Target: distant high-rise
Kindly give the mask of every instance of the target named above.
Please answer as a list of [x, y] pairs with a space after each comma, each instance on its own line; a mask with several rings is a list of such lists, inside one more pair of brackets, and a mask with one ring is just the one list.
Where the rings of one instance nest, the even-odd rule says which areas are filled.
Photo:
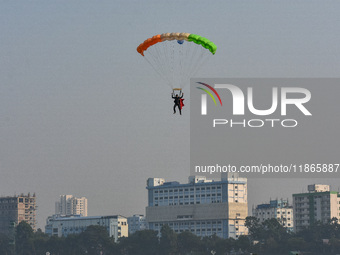
[[87, 215], [87, 206], [88, 202], [86, 197], [77, 198], [72, 195], [61, 195], [60, 197], [60, 201], [55, 202], [55, 213], [59, 215], [69, 215], [67, 216], [76, 215], [80, 215], [86, 217]]
[[29, 192], [27, 196], [22, 194], [20, 196], [4, 197], [0, 197], [0, 233], [9, 234], [9, 231], [16, 225], [23, 221], [27, 222], [31, 226], [33, 230], [36, 230], [36, 197], [34, 193], [32, 197]]

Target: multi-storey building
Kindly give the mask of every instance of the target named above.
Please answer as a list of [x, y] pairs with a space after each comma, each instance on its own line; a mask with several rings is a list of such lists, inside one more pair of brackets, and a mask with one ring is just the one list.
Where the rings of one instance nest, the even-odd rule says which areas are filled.
[[277, 200], [270, 200], [270, 204], [261, 204], [252, 209], [252, 215], [260, 220], [261, 223], [268, 219], [270, 219], [274, 218], [278, 220], [283, 227], [287, 228], [288, 231], [293, 231], [294, 224], [293, 215], [293, 207], [288, 205], [288, 200], [282, 200], [275, 199]]
[[35, 231], [36, 229], [36, 197], [34, 193], [32, 197], [29, 192], [27, 196], [22, 194], [20, 196], [6, 197], [0, 197], [0, 233], [8, 234], [13, 227], [23, 221], [27, 222]]
[[56, 236], [60, 237], [69, 235], [70, 234], [78, 234], [82, 232], [89, 226], [94, 225], [98, 225], [103, 226], [108, 230], [109, 236], [114, 238], [115, 242], [121, 237], [128, 237], [128, 228], [127, 219], [124, 217], [119, 215], [109, 216], [97, 216], [87, 217], [73, 216], [69, 217], [61, 216], [53, 215], [55, 216], [48, 217], [45, 228], [45, 233], [51, 236]]
[[330, 186], [328, 185], [312, 184], [314, 185], [308, 185], [308, 193], [293, 194], [294, 223], [294, 227], [295, 231], [299, 231], [313, 224], [318, 221], [325, 223], [329, 222], [334, 217], [338, 219], [340, 218], [340, 196], [339, 192], [330, 191]]
[[144, 215], [137, 215], [137, 214], [127, 218], [129, 234], [132, 234], [136, 232], [137, 231], [143, 230], [147, 229], [147, 224]]
[[237, 238], [241, 235], [247, 234], [247, 228], [243, 225], [248, 214], [247, 193], [247, 178], [239, 178], [237, 175], [223, 176], [221, 180], [217, 181], [208, 180], [204, 177], [198, 176], [190, 176], [188, 184], [181, 184], [178, 182], [166, 182], [161, 178], [150, 178], [147, 180], [148, 200], [148, 205], [146, 208], [146, 220], [150, 229], [159, 231], [164, 224], [168, 225], [177, 233], [185, 231], [189, 231], [199, 236], [210, 236], [214, 234], [223, 238]]
[[87, 204], [88, 202], [86, 197], [77, 198], [72, 195], [61, 195], [60, 197], [60, 201], [55, 202], [55, 214], [60, 215], [69, 215], [67, 216], [76, 215], [87, 216]]

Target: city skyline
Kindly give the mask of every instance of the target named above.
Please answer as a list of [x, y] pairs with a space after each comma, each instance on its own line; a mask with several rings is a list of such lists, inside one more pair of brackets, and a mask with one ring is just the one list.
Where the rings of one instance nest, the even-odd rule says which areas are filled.
[[[248, 212], [248, 216], [254, 216], [254, 211], [259, 205], [264, 206], [271, 205], [269, 209], [272, 208], [271, 203], [274, 201], [281, 203], [287, 203], [283, 206], [279, 206], [278, 208], [285, 208], [287, 205], [289, 208], [293, 208], [294, 196], [300, 195], [299, 196], [308, 194], [311, 192], [309, 187], [315, 186], [328, 187], [327, 191], [338, 193], [340, 193], [340, 187], [336, 190], [331, 188], [331, 185], [323, 183], [309, 183], [306, 187], [302, 187], [301, 190], [291, 194], [289, 197], [286, 197], [287, 200], [282, 200], [282, 196], [275, 196], [277, 197], [270, 196], [263, 199], [267, 199], [262, 202], [254, 203], [247, 203]], [[58, 216], [62, 218], [73, 216], [82, 217], [102, 217], [107, 216], [102, 214], [98, 215], [90, 215], [72, 214], [66, 215], [56, 213], [51, 213], [44, 219], [44, 223], [38, 224], [40, 223], [35, 220], [37, 228], [39, 228], [44, 232], [46, 220], [50, 219], [54, 217], [58, 218]], [[116, 215], [121, 215], [127, 218], [133, 218], [131, 217], [141, 216], [145, 217], [145, 211], [141, 214], [134, 214], [124, 215], [118, 212], [117, 211]], [[72, 195], [59, 195], [62, 201], [62, 197], [69, 198], [73, 198], [76, 200], [81, 199]], [[166, 182], [169, 183], [177, 183], [177, 185], [184, 186], [188, 185], [185, 183], [180, 183], [175, 180]], [[0, 197], [6, 199], [6, 198], [10, 199], [14, 197], [20, 197], [24, 196], [21, 192], [21, 195], [8, 196], [4, 196]], [[222, 178], [220, 179], [208, 179], [208, 181], [215, 181], [220, 182]], [[34, 201], [37, 198], [35, 193], [33, 193]], [[200, 176], [194, 176], [200, 178], [206, 179], [206, 177]], [[159, 179], [165, 181], [164, 179], [160, 178], [150, 178], [153, 179]], [[144, 207], [145, 210], [148, 206], [147, 204]], [[82, 200], [87, 198], [81, 197]], [[250, 182], [254, 179], [250, 179]], [[35, 209], [35, 215], [37, 210]], [[268, 205], [268, 200], [270, 202]], [[272, 211], [270, 215], [272, 216]], [[281, 198], [279, 201], [279, 197]], [[255, 216], [258, 214], [257, 212]], [[249, 185], [249, 179], [248, 182]], [[36, 206], [39, 207], [39, 205]], [[340, 213], [339, 216], [340, 219]]]

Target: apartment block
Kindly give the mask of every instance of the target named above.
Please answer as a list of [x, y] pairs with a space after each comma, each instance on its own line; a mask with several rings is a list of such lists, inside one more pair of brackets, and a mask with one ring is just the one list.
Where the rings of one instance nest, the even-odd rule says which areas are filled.
[[37, 210], [36, 201], [36, 197], [34, 193], [32, 197], [29, 192], [28, 195], [11, 196], [5, 197], [0, 197], [0, 233], [8, 234], [11, 229], [22, 221], [26, 222], [36, 231], [36, 208]]
[[330, 191], [330, 185], [312, 184], [314, 185], [308, 185], [308, 193], [303, 193], [293, 194], [294, 224], [295, 231], [299, 231], [305, 228], [310, 226], [318, 221], [325, 223], [329, 222], [334, 217], [340, 220], [340, 196], [339, 192], [334, 191]]
[[272, 218], [277, 219], [279, 223], [289, 231], [293, 231], [294, 229], [293, 207], [294, 206], [289, 206], [288, 201], [289, 200], [285, 200], [281, 199], [280, 200], [276, 199], [277, 200], [272, 200], [267, 204], [260, 204], [256, 206], [256, 207], [252, 209], [252, 215], [260, 220], [261, 223], [265, 221], [265, 220], [272, 219]]
[[169, 225], [176, 233], [180, 233], [184, 231], [189, 231], [199, 236], [210, 236], [214, 234], [222, 238], [237, 238], [241, 235], [247, 235], [247, 229], [244, 225], [245, 219], [248, 215], [247, 190], [247, 179], [235, 175], [223, 175], [221, 179], [216, 181], [207, 179], [203, 176], [190, 176], [187, 184], [181, 184], [177, 181], [167, 182], [162, 178], [150, 178], [147, 180], [148, 200], [148, 205], [146, 208], [146, 220], [150, 229], [160, 231], [161, 227], [165, 224]]

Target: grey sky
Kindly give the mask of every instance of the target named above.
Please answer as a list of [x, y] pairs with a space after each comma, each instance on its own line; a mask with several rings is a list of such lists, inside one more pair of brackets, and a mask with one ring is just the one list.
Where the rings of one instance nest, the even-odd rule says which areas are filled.
[[[150, 36], [165, 32], [185, 32], [194, 33], [207, 37], [218, 46], [216, 54], [198, 73], [197, 77], [339, 77], [340, 51], [339, 17], [340, 1], [196, 1], [64, 1], [8, 1], [2, 0], [0, 7], [0, 195], [11, 195], [36, 191], [38, 199], [38, 226], [44, 227], [46, 217], [54, 213], [54, 202], [62, 193], [89, 197], [89, 215], [120, 214], [128, 216], [135, 213], [143, 213], [147, 202], [145, 186], [147, 178], [155, 176], [185, 182], [189, 173], [189, 107], [184, 109], [184, 113], [181, 117], [173, 115], [169, 88], [165, 86], [152, 69], [136, 51], [137, 45]], [[267, 180], [253, 180], [249, 185], [249, 193], [266, 183], [266, 191], [271, 191], [272, 197], [289, 196], [292, 192], [301, 191], [310, 180], [299, 180], [287, 187]], [[249, 204], [265, 201], [270, 197], [263, 193], [257, 197], [250, 195]], [[335, 181], [329, 181], [337, 191], [339, 185]]]

